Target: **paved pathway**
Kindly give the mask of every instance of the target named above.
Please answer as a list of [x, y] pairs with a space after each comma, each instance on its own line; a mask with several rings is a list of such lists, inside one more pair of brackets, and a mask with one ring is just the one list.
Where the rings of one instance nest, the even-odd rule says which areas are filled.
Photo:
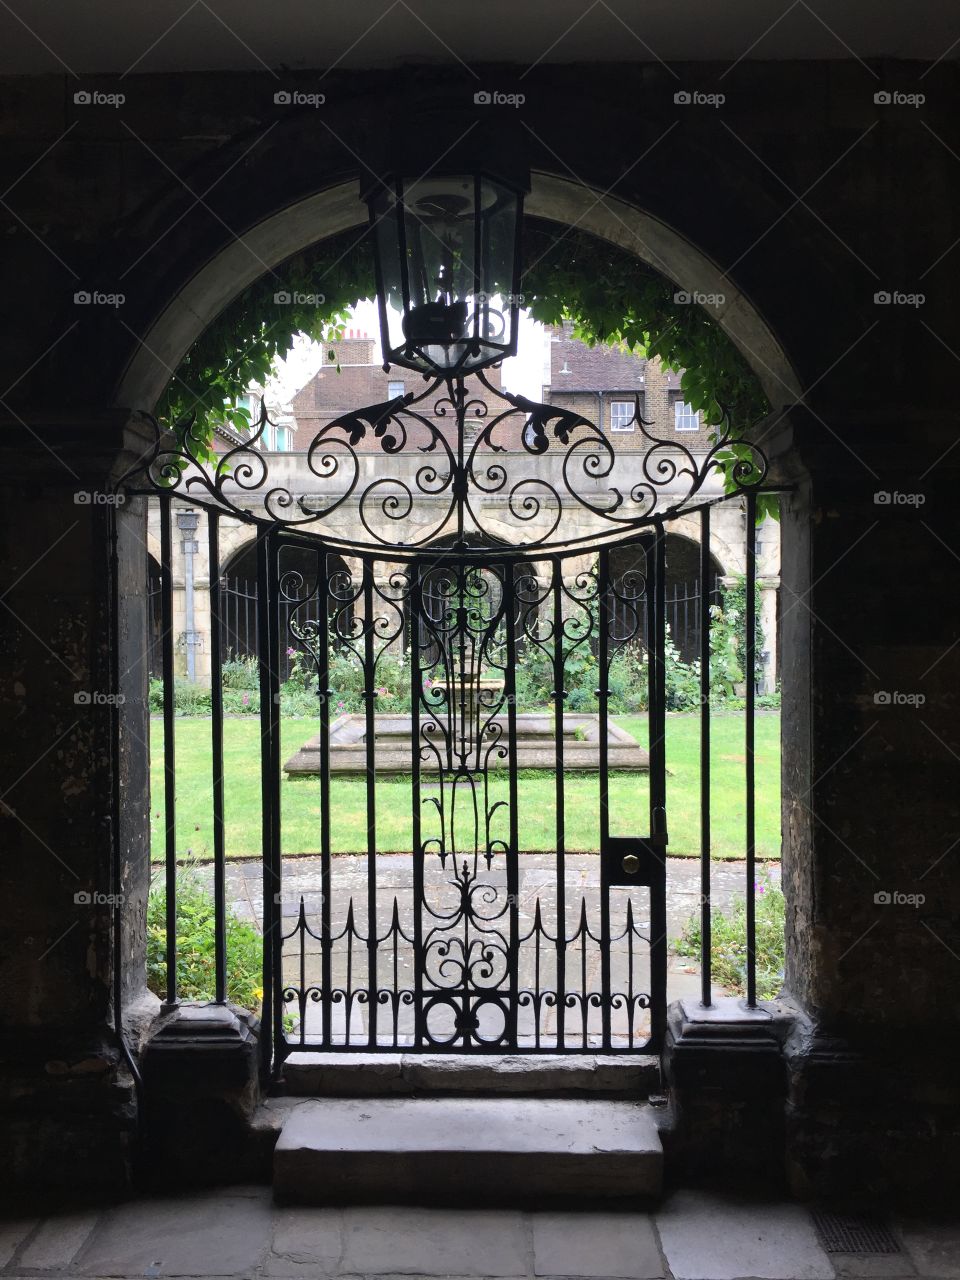
[[576, 1212], [397, 1207], [277, 1208], [267, 1187], [240, 1187], [163, 1199], [139, 1200], [100, 1210], [0, 1221], [0, 1278], [39, 1277], [73, 1280], [109, 1277], [227, 1277], [257, 1280], [261, 1277], [354, 1277], [459, 1277], [484, 1278], [585, 1277], [624, 1280], [736, 1280], [832, 1280], [836, 1277], [919, 1277], [955, 1280], [960, 1276], [960, 1227], [908, 1222], [891, 1223], [897, 1252], [877, 1255], [826, 1253], [807, 1209], [793, 1203], [757, 1203], [701, 1192], [678, 1192], [651, 1210]]
[[[601, 990], [601, 949], [595, 940], [576, 938], [582, 910], [596, 939], [600, 926], [599, 856], [575, 853], [566, 857], [564, 875], [567, 933], [566, 990], [576, 1002], [566, 1021], [565, 1042], [569, 1048], [591, 1049], [601, 1044], [601, 1012], [584, 996]], [[519, 936], [530, 934], [540, 911], [547, 936], [537, 948], [535, 935], [519, 949], [520, 988], [556, 988], [554, 949], [549, 940], [557, 913], [556, 859], [548, 853], [524, 854], [519, 863]], [[398, 921], [407, 938], [413, 938], [413, 860], [410, 855], [384, 854], [377, 857], [378, 917], [380, 980], [394, 973], [396, 988], [413, 987], [413, 948], [401, 939], [395, 954], [390, 941], [391, 916], [396, 902]], [[611, 894], [611, 989], [615, 992], [650, 991], [646, 939], [650, 933], [649, 895], [645, 890], [623, 890]], [[286, 934], [293, 932], [302, 897], [309, 924], [318, 932], [322, 898], [321, 861], [317, 856], [286, 859], [280, 898]], [[363, 855], [341, 855], [333, 859], [331, 905], [333, 936], [343, 929], [350, 903], [359, 935], [366, 934], [367, 860]], [[667, 868], [668, 939], [676, 939], [700, 903], [700, 871], [697, 859], [669, 858]], [[262, 910], [262, 865], [257, 861], [232, 862], [228, 868], [228, 894], [235, 912], [259, 924]], [[299, 939], [291, 936], [284, 944], [285, 978], [293, 987], [320, 983], [320, 942], [308, 934], [304, 936], [302, 984]], [[611, 1030], [617, 1042], [627, 1046], [644, 1042], [649, 1034], [649, 1012], [627, 1000], [615, 1002]], [[546, 1046], [557, 1041], [557, 1005], [527, 1004], [518, 1031], [521, 1041]], [[334, 1040], [362, 1045], [368, 1037], [365, 1026], [369, 1005], [344, 1001], [330, 1008]], [[333, 985], [358, 989], [366, 984], [366, 953], [361, 941], [349, 953], [343, 938], [334, 945]], [[712, 865], [711, 895], [716, 909], [723, 910], [745, 889], [745, 864], [719, 861]], [[699, 969], [691, 960], [671, 954], [668, 963], [668, 1000], [699, 995]], [[441, 911], [455, 911], [458, 895], [449, 871], [432, 858], [427, 863], [428, 900]], [[506, 876], [496, 863], [489, 873], [480, 863], [481, 879], [492, 886], [495, 895], [484, 909], [494, 914], [506, 899]], [[321, 1039], [323, 1009], [310, 1001], [305, 1012], [307, 1038]], [[481, 1008], [481, 1034], [497, 1035], [500, 1010], [494, 1003]], [[452, 1032], [450, 1008], [438, 1005], [431, 1030], [442, 1039]], [[394, 1011], [401, 1044], [412, 1031], [412, 1006], [399, 1005]], [[388, 1044], [395, 1032], [386, 1009], [380, 1035]], [[635, 936], [630, 940], [626, 928], [628, 898], [632, 906]], [[772, 878], [779, 882], [779, 865], [771, 866]]]

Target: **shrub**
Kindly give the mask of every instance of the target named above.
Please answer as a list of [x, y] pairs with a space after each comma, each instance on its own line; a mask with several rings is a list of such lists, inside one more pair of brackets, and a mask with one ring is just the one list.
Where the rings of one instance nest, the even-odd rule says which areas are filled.
[[[772, 999], [778, 995], [783, 985], [785, 957], [785, 900], [781, 889], [772, 883], [769, 872], [762, 870], [756, 884], [756, 974], [758, 999]], [[729, 912], [713, 911], [711, 925], [711, 948], [712, 972], [716, 981], [732, 991], [742, 994], [746, 991], [746, 896], [735, 899]], [[679, 955], [699, 958], [701, 945], [700, 917], [697, 913], [690, 920], [676, 944], [676, 950]]]
[[[213, 891], [203, 883], [194, 867], [189, 865], [177, 870], [177, 978], [179, 995], [185, 1000], [207, 1001], [215, 999], [215, 955]], [[232, 1003], [259, 1013], [262, 1002], [262, 948], [260, 934], [252, 924], [240, 918], [228, 908], [226, 914], [227, 952], [227, 996]], [[155, 877], [149, 893], [147, 911], [147, 980], [149, 988], [162, 997], [166, 989], [165, 947], [166, 943], [166, 898], [165, 885], [162, 873]]]
[[253, 656], [230, 656], [228, 651], [228, 656], [221, 666], [222, 685], [224, 689], [245, 690], [250, 691], [259, 689], [259, 666], [257, 658]]

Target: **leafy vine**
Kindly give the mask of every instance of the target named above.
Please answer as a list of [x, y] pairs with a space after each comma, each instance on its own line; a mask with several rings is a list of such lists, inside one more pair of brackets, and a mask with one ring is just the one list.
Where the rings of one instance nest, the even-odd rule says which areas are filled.
[[[553, 224], [529, 218], [524, 231], [522, 292], [525, 306], [535, 319], [550, 325], [572, 320], [575, 335], [590, 345], [605, 343], [661, 360], [666, 368], [680, 372], [683, 397], [713, 427], [726, 420], [742, 436], [770, 408], [754, 372], [720, 327], [701, 307], [675, 301], [676, 285], [630, 253], [578, 229], [561, 229]], [[241, 399], [252, 383], [266, 384], [273, 360], [291, 350], [298, 334], [334, 342], [343, 335], [351, 306], [376, 295], [372, 248], [365, 229], [353, 229], [304, 250], [246, 289], [222, 311], [192, 346], [168, 385], [156, 412], [161, 421], [171, 425], [190, 417], [191, 448], [198, 460], [215, 458], [212, 443], [216, 425], [226, 423], [245, 434], [252, 424]], [[720, 457], [731, 491], [739, 455], [732, 449]], [[758, 519], [776, 506], [760, 494], [758, 501]]]

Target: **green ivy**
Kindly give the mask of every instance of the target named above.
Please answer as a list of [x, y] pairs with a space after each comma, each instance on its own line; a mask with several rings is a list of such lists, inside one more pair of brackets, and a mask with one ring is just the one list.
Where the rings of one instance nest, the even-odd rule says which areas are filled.
[[[685, 400], [713, 427], [727, 420], [738, 437], [771, 408], [751, 368], [720, 327], [698, 306], [675, 302], [676, 285], [626, 251], [584, 232], [529, 219], [524, 231], [522, 293], [525, 306], [537, 320], [552, 325], [572, 320], [575, 335], [591, 346], [600, 343], [660, 359], [667, 369], [681, 372], [681, 387]], [[254, 283], [225, 308], [191, 347], [161, 399], [157, 414], [164, 424], [178, 423], [181, 436], [190, 431], [191, 451], [198, 460], [211, 459], [214, 426], [223, 421], [244, 432], [250, 425], [250, 415], [240, 402], [251, 382], [266, 383], [275, 358], [291, 351], [298, 333], [330, 342], [342, 337], [351, 307], [376, 293], [371, 245], [365, 230], [353, 229], [309, 247]], [[721, 456], [729, 489], [734, 489], [733, 470], [749, 451], [728, 448]], [[323, 299], [317, 305], [276, 302], [279, 293]], [[760, 494], [758, 520], [772, 508]]]

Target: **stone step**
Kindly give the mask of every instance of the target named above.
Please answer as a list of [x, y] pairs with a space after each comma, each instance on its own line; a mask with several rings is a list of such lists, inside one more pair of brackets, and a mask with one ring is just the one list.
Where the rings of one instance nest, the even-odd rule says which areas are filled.
[[295, 1050], [286, 1057], [276, 1089], [284, 1095], [306, 1097], [367, 1097], [454, 1094], [476, 1097], [485, 1094], [503, 1096], [596, 1097], [641, 1100], [661, 1091], [660, 1059], [652, 1055], [624, 1054], [518, 1054], [514, 1055], [332, 1052]]
[[279, 1202], [317, 1205], [362, 1201], [434, 1203], [529, 1203], [557, 1198], [598, 1199], [632, 1199], [659, 1195], [662, 1186], [663, 1152], [652, 1109], [644, 1103], [590, 1099], [492, 1098], [330, 1098], [296, 1107], [285, 1121], [274, 1152], [274, 1193]]

